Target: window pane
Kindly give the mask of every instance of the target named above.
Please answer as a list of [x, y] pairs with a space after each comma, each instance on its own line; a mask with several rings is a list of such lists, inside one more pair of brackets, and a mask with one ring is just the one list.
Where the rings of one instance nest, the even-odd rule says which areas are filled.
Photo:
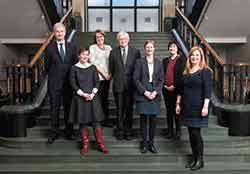
[[106, 31], [110, 31], [110, 10], [108, 9], [89, 9], [89, 15], [88, 20], [89, 18], [89, 24], [88, 31], [95, 31], [96, 29], [100, 29]]
[[137, 6], [159, 6], [159, 0], [137, 0]]
[[130, 31], [134, 31], [134, 9], [113, 9], [113, 31], [121, 31], [121, 30], [129, 32]]
[[113, 0], [113, 6], [134, 6], [134, 0]]
[[158, 9], [137, 9], [137, 31], [156, 31], [156, 33], [159, 29], [158, 28], [159, 19], [158, 21], [159, 14], [158, 16]]
[[88, 6], [110, 6], [110, 0], [88, 0]]

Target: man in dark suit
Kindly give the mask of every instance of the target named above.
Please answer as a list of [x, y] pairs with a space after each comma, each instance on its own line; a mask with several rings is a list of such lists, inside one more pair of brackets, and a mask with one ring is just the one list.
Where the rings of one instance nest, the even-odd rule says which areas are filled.
[[134, 89], [133, 78], [134, 68], [137, 59], [141, 58], [140, 51], [135, 48], [128, 46], [129, 41], [129, 37], [128, 33], [122, 31], [117, 34], [117, 39], [119, 46], [111, 51], [109, 59], [109, 68], [113, 81], [113, 92], [117, 109], [117, 128], [115, 132], [115, 135], [119, 141], [120, 140], [124, 139], [131, 140], [132, 136], [133, 112], [133, 106], [134, 102], [133, 95]]
[[72, 91], [69, 82], [69, 73], [72, 65], [77, 62], [77, 55], [76, 48], [72, 44], [65, 41], [65, 37], [66, 31], [65, 26], [61, 23], [55, 23], [53, 30], [55, 38], [49, 45], [45, 53], [45, 63], [46, 71], [48, 74], [48, 91], [50, 102], [51, 131], [49, 135], [48, 142], [50, 144], [54, 142], [59, 136], [59, 116], [61, 103], [63, 103], [64, 116], [65, 128], [64, 132], [67, 139], [73, 139], [73, 125], [68, 123], [69, 114], [72, 95]]

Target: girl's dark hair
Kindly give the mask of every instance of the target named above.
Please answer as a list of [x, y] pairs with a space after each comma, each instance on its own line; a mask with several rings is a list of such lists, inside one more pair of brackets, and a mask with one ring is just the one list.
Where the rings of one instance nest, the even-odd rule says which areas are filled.
[[79, 49], [78, 53], [80, 56], [81, 53], [89, 50], [88, 48], [83, 47]]
[[99, 29], [98, 28], [95, 32], [93, 40], [94, 40], [94, 44], [96, 44], [97, 43], [96, 38], [96, 34], [99, 33], [104, 37], [105, 37], [105, 35], [104, 31], [103, 31]]

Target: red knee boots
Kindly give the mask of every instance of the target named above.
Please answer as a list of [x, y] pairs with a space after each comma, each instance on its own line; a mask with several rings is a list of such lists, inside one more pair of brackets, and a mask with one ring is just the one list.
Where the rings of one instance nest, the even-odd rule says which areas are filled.
[[86, 155], [88, 152], [89, 141], [88, 136], [88, 128], [82, 128], [81, 131], [82, 147], [80, 151], [81, 155]]
[[95, 128], [94, 131], [95, 136], [98, 146], [99, 150], [104, 153], [106, 153], [104, 154], [108, 153], [108, 151], [106, 147], [103, 142], [103, 138], [102, 129], [100, 128]]

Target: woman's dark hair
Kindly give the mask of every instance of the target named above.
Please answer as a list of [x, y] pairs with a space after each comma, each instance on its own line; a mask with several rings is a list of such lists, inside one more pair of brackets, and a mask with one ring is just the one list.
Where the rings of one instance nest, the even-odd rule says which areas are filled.
[[104, 37], [105, 37], [105, 35], [104, 31], [103, 31], [99, 29], [98, 28], [95, 32], [93, 40], [94, 40], [94, 44], [96, 44], [97, 43], [96, 38], [96, 34], [99, 33]]
[[170, 41], [168, 44], [168, 50], [169, 48], [172, 44], [176, 45], [178, 50], [179, 50], [179, 48], [176, 42], [174, 41]]
[[155, 41], [153, 40], [146, 40], [144, 44], [144, 49], [146, 46], [146, 45], [150, 43], [155, 47]]
[[83, 47], [79, 49], [78, 53], [80, 56], [81, 53], [89, 50], [88, 48]]

